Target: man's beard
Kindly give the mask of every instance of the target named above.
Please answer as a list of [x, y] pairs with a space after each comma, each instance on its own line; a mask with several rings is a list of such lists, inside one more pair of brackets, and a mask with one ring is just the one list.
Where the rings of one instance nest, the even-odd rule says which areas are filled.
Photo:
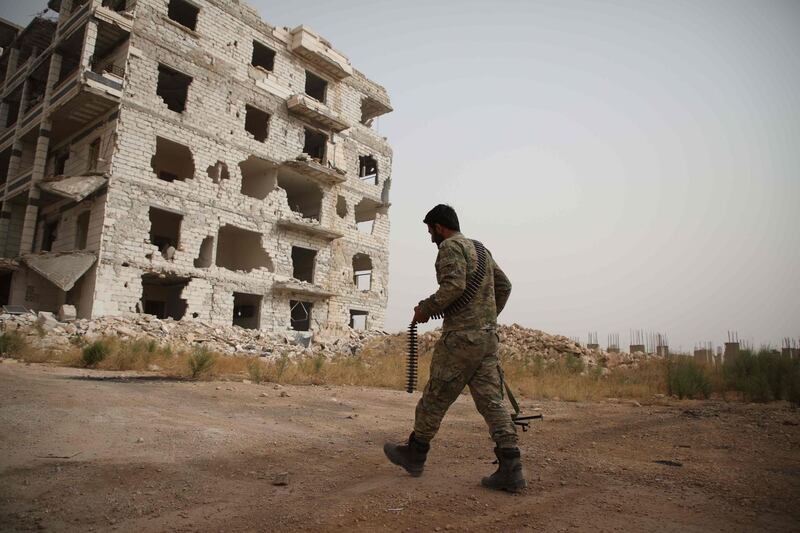
[[445, 240], [444, 236], [438, 232], [435, 231], [433, 235], [432, 239], [434, 243], [437, 247]]

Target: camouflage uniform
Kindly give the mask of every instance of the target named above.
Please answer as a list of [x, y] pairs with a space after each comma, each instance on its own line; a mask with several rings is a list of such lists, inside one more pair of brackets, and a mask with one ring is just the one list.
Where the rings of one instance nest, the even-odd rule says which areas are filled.
[[[499, 339], [496, 333], [497, 315], [505, 306], [511, 291], [511, 283], [487, 252], [486, 272], [478, 293], [465, 308], [444, 317], [442, 336], [435, 346], [431, 363], [430, 378], [416, 407], [414, 435], [427, 443], [434, 437], [447, 410], [465, 387], [469, 386], [475, 405], [486, 421], [492, 438], [500, 449], [517, 447], [517, 434], [512, 419], [502, 403], [503, 393], [497, 355]], [[476, 270], [477, 256], [474, 245], [459, 232], [440, 243], [436, 264], [437, 278], [439, 285], [437, 292], [419, 304], [420, 309], [428, 316], [441, 312], [464, 292], [467, 278]]]

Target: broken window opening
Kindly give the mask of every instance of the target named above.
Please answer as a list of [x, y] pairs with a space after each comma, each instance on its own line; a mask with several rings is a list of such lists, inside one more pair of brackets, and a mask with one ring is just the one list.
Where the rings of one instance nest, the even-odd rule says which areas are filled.
[[359, 178], [365, 182], [373, 182], [374, 184], [378, 184], [378, 164], [375, 158], [369, 156], [359, 156]]
[[226, 163], [221, 161], [217, 161], [215, 165], [210, 166], [207, 170], [208, 176], [212, 179], [213, 183], [218, 184], [222, 181], [230, 178], [228, 168]]
[[199, 8], [185, 0], [170, 0], [168, 7], [168, 18], [189, 29], [195, 31], [197, 23], [199, 11]]
[[241, 327], [245, 329], [259, 329], [260, 325], [260, 315], [262, 296], [253, 294], [239, 293], [233, 292], [234, 299], [233, 316], [233, 325]]
[[245, 130], [258, 141], [265, 142], [268, 136], [270, 115], [264, 111], [250, 105], [246, 105], [245, 122]]
[[328, 82], [320, 77], [309, 71], [306, 71], [305, 94], [314, 99], [322, 103], [326, 103], [326, 95]]
[[5, 249], [0, 248], [0, 256], [7, 258], [12, 258], [17, 256], [20, 251], [20, 244], [29, 198], [29, 193], [25, 191], [6, 201], [4, 208], [5, 212], [10, 212], [7, 229], [7, 237], [5, 241]]
[[180, 113], [185, 112], [188, 95], [188, 90], [193, 78], [165, 65], [159, 63], [158, 70], [157, 94], [163, 101], [171, 111]]
[[277, 168], [271, 163], [265, 160], [255, 156], [251, 156], [246, 160], [239, 164], [242, 177], [241, 189], [241, 193], [247, 196], [261, 200], [265, 199], [275, 188], [278, 182], [277, 175]]
[[367, 254], [359, 253], [354, 255], [352, 260], [353, 276], [353, 282], [358, 291], [370, 291], [372, 287], [372, 275], [373, 267], [371, 259]]
[[251, 63], [253, 66], [260, 67], [268, 71], [273, 71], [274, 67], [274, 62], [276, 55], [275, 51], [255, 40], [253, 42], [253, 53]]
[[327, 144], [328, 138], [325, 134], [306, 128], [304, 130], [305, 134], [303, 152], [315, 160], [320, 164], [324, 165], [326, 161]]
[[350, 319], [349, 326], [353, 329], [359, 331], [365, 331], [367, 328], [367, 322], [368, 312], [359, 310], [350, 310]]
[[150, 243], [156, 246], [164, 258], [168, 260], [172, 260], [179, 245], [180, 232], [183, 216], [179, 214], [156, 208], [150, 206], [149, 213], [149, 218], [151, 225], [149, 236]]
[[52, 251], [53, 245], [57, 238], [57, 233], [59, 224], [57, 219], [46, 223], [45, 222], [43, 233], [41, 249], [42, 252], [48, 252]]
[[156, 152], [151, 161], [151, 165], [157, 177], [162, 180], [170, 182], [177, 180], [182, 181], [193, 178], [195, 170], [193, 159], [191, 151], [188, 147], [162, 137], [157, 137], [156, 142]]
[[11, 155], [11, 148], [9, 148], [0, 155], [0, 190], [2, 187], [7, 181], [9, 172]]
[[310, 331], [311, 317], [313, 307], [313, 303], [290, 300], [290, 320], [292, 329], [296, 331]]
[[148, 273], [141, 276], [142, 288], [142, 294], [141, 303], [144, 314], [153, 315], [160, 319], [171, 318], [175, 320], [180, 320], [184, 317], [187, 307], [186, 299], [181, 298], [183, 290], [189, 283], [190, 278], [163, 275]]
[[337, 203], [336, 210], [338, 216], [343, 219], [347, 216], [348, 210], [347, 204], [346, 200], [344, 196], [339, 195], [337, 199]]
[[322, 203], [323, 193], [319, 186], [309, 178], [289, 171], [279, 171], [277, 175], [277, 183], [286, 193], [288, 206], [294, 212], [305, 218], [311, 219], [319, 221]]
[[199, 250], [199, 254], [193, 263], [196, 268], [209, 268], [213, 262], [214, 240], [214, 236], [207, 236], [202, 242]]
[[292, 278], [310, 283], [314, 283], [314, 276], [315, 262], [317, 251], [300, 247], [293, 246], [291, 254], [293, 269]]
[[64, 151], [59, 152], [54, 155], [53, 164], [53, 175], [58, 176], [65, 174], [66, 164], [69, 158], [69, 150], [65, 149]]
[[268, 254], [262, 247], [262, 234], [233, 226], [225, 225], [218, 230], [217, 245], [216, 266], [234, 271], [242, 271], [249, 272], [255, 269], [265, 268], [270, 272], [274, 272], [273, 264]]
[[0, 272], [0, 305], [8, 305], [10, 302], [10, 296], [12, 277], [12, 272]]
[[103, 0], [102, 6], [110, 9], [117, 12], [123, 12], [127, 10], [127, 0]]
[[8, 99], [5, 103], [7, 104], [5, 127], [10, 127], [16, 124], [18, 118], [20, 107], [20, 101]]
[[87, 210], [82, 213], [77, 217], [76, 224], [76, 233], [75, 248], [78, 250], [83, 250], [87, 248], [88, 235], [91, 211]]
[[100, 136], [91, 143], [89, 147], [88, 158], [88, 167], [87, 167], [89, 171], [95, 171], [97, 170], [100, 158], [101, 138]]
[[372, 233], [380, 204], [370, 199], [365, 198], [355, 206], [355, 220], [359, 231], [366, 234], [370, 234]]

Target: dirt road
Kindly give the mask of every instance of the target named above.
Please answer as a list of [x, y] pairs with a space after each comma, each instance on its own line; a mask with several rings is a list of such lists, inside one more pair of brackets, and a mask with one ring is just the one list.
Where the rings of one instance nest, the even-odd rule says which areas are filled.
[[[632, 402], [579, 403], [539, 402], [546, 419], [521, 439], [530, 487], [521, 496], [490, 492], [479, 487], [479, 478], [493, 470], [492, 444], [468, 396], [461, 397], [448, 415], [421, 478], [413, 479], [385, 460], [380, 446], [386, 439], [399, 440], [407, 436], [417, 395], [385, 390], [343, 387], [280, 387], [229, 382], [179, 382], [111, 373], [4, 362], [0, 367], [0, 530], [106, 531], [336, 531], [513, 531], [530, 529], [548, 531], [796, 531], [800, 522], [800, 412], [788, 406], [665, 401], [639, 407]], [[281, 472], [288, 472], [288, 486], [273, 485]]]

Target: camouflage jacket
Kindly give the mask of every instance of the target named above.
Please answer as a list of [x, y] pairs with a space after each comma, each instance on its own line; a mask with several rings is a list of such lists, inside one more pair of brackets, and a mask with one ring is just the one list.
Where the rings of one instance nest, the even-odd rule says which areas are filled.
[[[477, 265], [477, 255], [473, 243], [460, 232], [441, 242], [436, 262], [436, 271], [439, 288], [433, 295], [419, 303], [421, 310], [428, 316], [442, 312], [465, 291], [467, 278], [475, 272]], [[467, 306], [456, 312], [444, 317], [443, 331], [478, 329], [496, 327], [497, 316], [505, 306], [511, 291], [511, 283], [487, 251], [487, 259], [486, 272], [480, 288], [475, 296]]]

